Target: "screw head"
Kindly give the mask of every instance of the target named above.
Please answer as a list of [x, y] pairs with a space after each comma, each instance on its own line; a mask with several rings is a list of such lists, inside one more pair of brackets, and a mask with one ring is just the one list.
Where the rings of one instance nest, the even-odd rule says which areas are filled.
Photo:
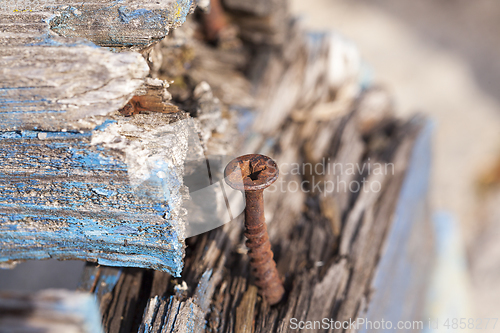
[[247, 154], [239, 157], [231, 161], [226, 167], [224, 173], [224, 177], [227, 184], [234, 189], [244, 191], [255, 191], [265, 189], [277, 180], [279, 176], [279, 171], [276, 162], [269, 157], [258, 154]]

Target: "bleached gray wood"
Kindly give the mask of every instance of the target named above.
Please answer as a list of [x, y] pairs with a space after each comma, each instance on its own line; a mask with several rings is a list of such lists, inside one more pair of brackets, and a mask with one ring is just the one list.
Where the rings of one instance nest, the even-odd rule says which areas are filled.
[[[170, 30], [182, 24], [187, 16], [194, 8], [196, 2], [188, 0], [164, 0], [151, 2], [134, 0], [114, 1], [103, 0], [90, 2], [80, 1], [44, 0], [27, 1], [4, 1], [0, 5], [0, 131], [28, 129], [77, 131], [93, 129], [98, 123], [91, 117], [106, 115], [123, 107], [134, 95], [134, 91], [142, 86], [149, 69], [141, 54], [129, 52], [113, 53], [111, 51], [145, 50], [166, 36]], [[162, 106], [152, 105], [161, 112], [172, 109], [167, 103]]]
[[191, 0], [166, 0], [152, 1], [130, 0], [115, 1], [105, 0], [82, 1], [46, 0], [19, 0], [17, 1], [3, 1], [0, 7], [0, 14], [3, 31], [20, 34], [33, 30], [40, 30], [44, 33], [46, 38], [50, 38], [49, 31], [61, 36], [71, 38], [83, 38], [99, 46], [122, 48], [127, 47], [144, 48], [165, 37], [169, 31], [183, 23], [186, 17], [194, 8], [196, 2]]
[[83, 44], [71, 46], [25, 46], [17, 45], [0, 47], [0, 127], [0, 131], [28, 130], [69, 131], [92, 130], [100, 123], [91, 117], [106, 115], [121, 108], [134, 95], [134, 91], [140, 87], [149, 71], [147, 64], [139, 53], [112, 53], [103, 49]]
[[143, 315], [142, 323], [139, 328], [139, 333], [143, 333], [147, 332], [152, 333], [172, 332], [185, 333], [200, 333], [204, 331], [205, 327], [205, 318], [210, 308], [211, 300], [215, 288], [222, 278], [220, 266], [216, 271], [212, 273], [212, 269], [206, 271], [201, 278], [192, 297], [183, 300], [182, 298], [173, 296], [167, 298], [155, 296], [149, 299]]

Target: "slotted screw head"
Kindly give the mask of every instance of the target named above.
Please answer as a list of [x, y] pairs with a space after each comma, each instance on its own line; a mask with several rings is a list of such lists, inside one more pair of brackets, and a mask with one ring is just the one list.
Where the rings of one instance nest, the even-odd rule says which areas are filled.
[[226, 167], [224, 172], [224, 176], [227, 184], [234, 189], [244, 191], [253, 191], [262, 190], [268, 187], [278, 179], [279, 171], [276, 162], [267, 156], [258, 154], [247, 154], [239, 157], [231, 161]]

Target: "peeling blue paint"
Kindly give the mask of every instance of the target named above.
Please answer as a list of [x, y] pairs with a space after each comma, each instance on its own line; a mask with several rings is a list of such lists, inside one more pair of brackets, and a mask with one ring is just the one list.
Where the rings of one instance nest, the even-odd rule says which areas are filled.
[[98, 194], [101, 195], [109, 197], [110, 196], [114, 196], [118, 193], [117, 192], [110, 190], [108, 190], [104, 188], [92, 188], [92, 192], [93, 191]]
[[[166, 271], [177, 277], [182, 272], [183, 240], [165, 217], [169, 217], [172, 209], [166, 180], [157, 176], [135, 188], [130, 185], [127, 167], [123, 161], [102, 147], [90, 145], [91, 132], [0, 131], [0, 232], [0, 262], [29, 259], [44, 259], [48, 258], [93, 260], [103, 265], [141, 267]], [[167, 163], [160, 163], [156, 166], [166, 175], [175, 175]], [[113, 122], [107, 122], [95, 129], [101, 130]]]
[[118, 9], [118, 16], [121, 21], [126, 24], [134, 23], [141, 24], [141, 28], [154, 29], [164, 29], [166, 22], [162, 16], [157, 12], [150, 10], [143, 9], [131, 10], [124, 6], [120, 6]]
[[4, 133], [0, 133], [0, 139], [16, 139], [22, 137], [21, 133], [19, 132], [6, 132]]

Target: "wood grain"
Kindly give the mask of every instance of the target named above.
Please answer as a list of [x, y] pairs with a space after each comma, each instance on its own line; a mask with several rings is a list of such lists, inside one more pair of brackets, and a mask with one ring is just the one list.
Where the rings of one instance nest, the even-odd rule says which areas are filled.
[[[114, 1], [70, 2], [58, 0], [38, 1], [8, 1], [0, 4], [0, 97], [0, 131], [31, 130], [69, 131], [90, 130], [97, 125], [92, 117], [106, 115], [121, 108], [133, 97], [136, 90], [143, 86], [145, 77], [149, 74], [149, 67], [141, 55], [130, 50], [146, 50], [166, 36], [170, 30], [182, 24], [195, 5], [192, 0], [167, 0], [148, 2], [134, 0]], [[158, 99], [141, 97], [142, 110], [165, 112], [169, 105]], [[150, 94], [139, 93], [134, 95], [150, 96]]]

